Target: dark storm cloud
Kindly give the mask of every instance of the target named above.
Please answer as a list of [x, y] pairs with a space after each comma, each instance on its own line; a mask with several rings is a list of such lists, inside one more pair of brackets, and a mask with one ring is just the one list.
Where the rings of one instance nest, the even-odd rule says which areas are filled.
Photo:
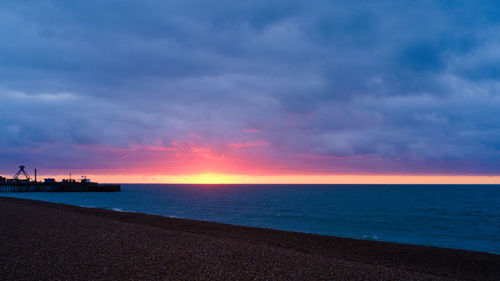
[[[180, 143], [206, 147], [218, 155], [226, 155], [231, 148], [240, 148], [241, 157], [267, 156], [276, 168], [325, 172], [495, 173], [500, 160], [499, 67], [500, 5], [493, 1], [272, 1], [52, 1], [2, 1], [0, 5], [0, 83], [1, 161], [3, 170], [20, 161], [30, 161], [52, 167], [131, 167], [144, 164], [148, 159], [112, 152], [137, 146], [170, 146]], [[270, 143], [256, 150], [250, 143]]]

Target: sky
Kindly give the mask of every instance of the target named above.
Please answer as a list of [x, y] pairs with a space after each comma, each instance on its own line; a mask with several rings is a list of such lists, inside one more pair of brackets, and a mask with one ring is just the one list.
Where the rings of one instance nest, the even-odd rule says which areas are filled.
[[60, 176], [68, 174], [89, 175], [106, 182], [324, 182], [398, 179], [403, 182], [436, 181], [452, 182], [479, 181], [500, 183], [500, 4], [496, 1], [370, 1], [290, 0], [238, 1], [218, 0], [112, 1], [0, 0], [0, 174], [12, 176], [23, 163], [30, 171], [37, 167], [44, 176]]

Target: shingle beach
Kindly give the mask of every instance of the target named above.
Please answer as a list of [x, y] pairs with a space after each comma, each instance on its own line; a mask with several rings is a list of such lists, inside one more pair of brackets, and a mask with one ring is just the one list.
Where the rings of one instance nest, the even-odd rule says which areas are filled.
[[87, 208], [37, 201], [0, 197], [0, 280], [7, 280], [500, 280], [500, 255], [429, 247], [349, 239], [281, 231], [171, 218], [152, 215]]

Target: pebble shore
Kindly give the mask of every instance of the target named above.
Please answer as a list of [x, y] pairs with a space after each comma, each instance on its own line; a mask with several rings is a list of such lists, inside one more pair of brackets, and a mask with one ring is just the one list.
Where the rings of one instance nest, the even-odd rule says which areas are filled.
[[87, 208], [37, 201], [0, 197], [0, 280], [500, 280], [500, 255], [431, 247], [417, 246], [333, 237], [171, 218], [143, 214]]

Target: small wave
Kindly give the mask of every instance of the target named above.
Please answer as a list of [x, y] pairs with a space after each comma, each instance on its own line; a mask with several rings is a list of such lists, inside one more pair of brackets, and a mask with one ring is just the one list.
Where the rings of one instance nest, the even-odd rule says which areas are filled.
[[183, 217], [176, 216], [170, 215], [165, 216], [171, 218], [184, 219]]
[[111, 210], [119, 212], [124, 212], [133, 213], [137, 213], [136, 211], [126, 210], [119, 208], [111, 208]]
[[88, 208], [98, 208], [96, 206], [86, 205], [78, 205], [79, 207]]

